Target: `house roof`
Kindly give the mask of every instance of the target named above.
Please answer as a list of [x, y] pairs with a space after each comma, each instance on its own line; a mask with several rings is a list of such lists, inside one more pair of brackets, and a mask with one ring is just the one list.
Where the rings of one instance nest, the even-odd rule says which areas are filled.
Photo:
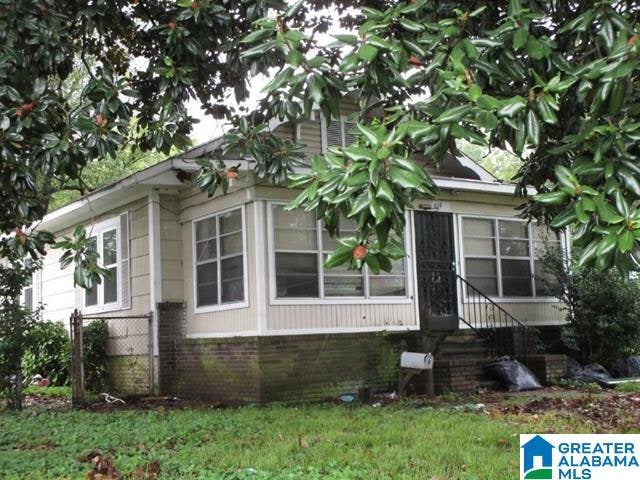
[[[199, 168], [195, 160], [215, 151], [222, 146], [223, 138], [219, 137], [195, 146], [154, 165], [146, 168], [112, 183], [99, 188], [79, 198], [73, 202], [49, 213], [44, 217], [38, 228], [56, 231], [89, 219], [100, 214], [146, 196], [151, 189], [177, 190], [186, 186], [177, 173], [187, 171], [194, 171]], [[446, 169], [433, 175], [434, 182], [441, 189], [514, 195], [515, 185], [501, 182], [489, 172], [469, 157], [461, 153], [455, 158], [451, 157], [445, 163]], [[247, 159], [225, 159], [236, 166], [239, 162], [241, 170], [251, 170], [255, 161]]]

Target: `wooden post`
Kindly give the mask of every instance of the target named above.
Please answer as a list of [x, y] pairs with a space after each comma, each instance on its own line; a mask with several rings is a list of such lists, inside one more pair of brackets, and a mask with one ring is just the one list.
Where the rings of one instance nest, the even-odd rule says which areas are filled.
[[72, 405], [75, 407], [83, 407], [85, 404], [85, 388], [84, 377], [83, 354], [83, 323], [81, 314], [77, 309], [71, 314], [70, 321], [70, 330], [72, 346], [72, 356], [71, 360], [72, 374]]
[[[442, 332], [434, 333], [436, 332], [423, 331], [422, 339], [423, 345], [423, 351], [426, 353], [431, 353], [435, 359], [438, 358], [438, 353], [443, 342], [449, 334], [449, 332]], [[429, 396], [435, 396], [434, 368], [425, 371], [425, 382], [426, 394]]]

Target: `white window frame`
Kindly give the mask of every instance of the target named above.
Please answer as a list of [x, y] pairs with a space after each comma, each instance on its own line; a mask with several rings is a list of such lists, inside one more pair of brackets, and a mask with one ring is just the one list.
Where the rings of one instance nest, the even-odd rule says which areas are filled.
[[[288, 202], [274, 201], [268, 201], [267, 210], [269, 286], [270, 305], [338, 305], [353, 304], [357, 305], [366, 304], [410, 304], [414, 303], [413, 284], [413, 251], [411, 239], [409, 215], [405, 215], [407, 220], [404, 238], [404, 245], [406, 254], [404, 261], [405, 296], [336, 296], [324, 297], [324, 271], [323, 262], [324, 252], [322, 240], [323, 227], [321, 221], [316, 221], [317, 249], [313, 251], [296, 251], [291, 253], [312, 253], [317, 255], [318, 265], [319, 297], [277, 297], [274, 226], [273, 211], [273, 206], [286, 206]], [[369, 273], [368, 268], [365, 264], [363, 275], [364, 293], [368, 294], [368, 279]]]
[[[226, 208], [191, 220], [192, 272], [193, 310], [195, 314], [216, 312], [235, 309], [248, 308], [249, 304], [248, 296], [249, 292], [248, 287], [248, 262], [247, 239], [246, 217], [245, 204]], [[235, 210], [240, 210], [241, 214], [242, 240], [243, 280], [243, 300], [239, 302], [221, 303], [216, 305], [198, 306], [197, 289], [197, 264], [196, 231], [196, 223], [200, 221], [215, 217], [218, 217]], [[216, 220], [217, 258], [218, 264], [217, 268], [218, 282], [218, 300], [220, 303], [222, 289], [221, 276], [222, 275], [220, 251], [219, 224], [219, 220]]]
[[96, 247], [99, 254], [99, 265], [102, 266], [103, 240], [103, 234], [114, 229], [116, 232], [116, 250], [117, 286], [117, 298], [116, 302], [104, 303], [104, 278], [101, 283], [96, 285], [97, 293], [97, 303], [94, 305], [86, 305], [87, 290], [82, 289], [82, 299], [83, 311], [89, 313], [101, 312], [118, 310], [123, 308], [123, 276], [122, 253], [122, 233], [120, 223], [120, 215], [93, 225], [87, 229], [87, 238], [96, 237]]
[[[558, 303], [559, 301], [556, 297], [550, 296], [537, 296], [535, 285], [535, 263], [536, 259], [533, 248], [534, 241], [532, 233], [533, 223], [519, 218], [500, 216], [493, 216], [464, 214], [459, 216], [459, 229], [458, 240], [460, 256], [460, 266], [463, 278], [466, 280], [466, 258], [464, 243], [464, 219], [467, 218], [481, 220], [488, 220], [494, 222], [494, 241], [495, 255], [486, 256], [476, 255], [470, 256], [470, 258], [489, 259], [496, 261], [497, 289], [499, 295], [489, 295], [489, 298], [497, 303]], [[505, 256], [509, 259], [520, 259], [529, 261], [531, 271], [530, 280], [532, 291], [532, 296], [503, 296], [502, 276], [500, 246], [499, 225], [499, 221], [505, 221], [518, 222], [527, 224], [529, 257]], [[566, 231], [559, 233], [560, 245], [563, 255], [567, 255], [567, 244]], [[468, 296], [466, 287], [463, 285], [463, 290], [460, 294], [464, 303], [468, 303], [472, 301]]]
[[[36, 303], [36, 300], [34, 296], [35, 292], [34, 285], [36, 276], [34, 272], [31, 276], [30, 283], [28, 286], [23, 287], [22, 291], [20, 295], [20, 304], [29, 310], [33, 311]], [[26, 295], [27, 290], [31, 290], [31, 306], [27, 305], [26, 300], [27, 296]]]
[[[320, 114], [321, 138], [321, 142], [322, 152], [326, 153], [328, 149], [327, 130], [327, 123], [326, 118], [324, 114]], [[350, 121], [347, 115], [340, 115], [340, 119], [342, 138], [343, 147], [347, 146], [345, 144], [346, 134], [345, 127], [345, 123]], [[336, 121], [338, 119], [332, 119], [332, 121]]]

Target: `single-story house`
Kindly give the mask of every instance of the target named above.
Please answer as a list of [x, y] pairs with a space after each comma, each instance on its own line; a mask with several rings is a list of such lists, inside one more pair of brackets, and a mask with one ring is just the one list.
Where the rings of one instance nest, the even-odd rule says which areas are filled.
[[[441, 169], [429, 171], [440, 190], [438, 198], [417, 200], [412, 210], [406, 212], [406, 259], [396, 262], [392, 271], [376, 275], [367, 270], [323, 269], [323, 258], [336, 244], [311, 213], [283, 209], [298, 192], [259, 180], [252, 172], [250, 159], [228, 158], [229, 165], [241, 164], [240, 175], [228, 192], [209, 198], [192, 185], [189, 175], [197, 170], [196, 160], [220, 150], [222, 140], [213, 140], [98, 190], [47, 215], [39, 227], [61, 236], [71, 233], [75, 225], [84, 223], [96, 243], [104, 265], [114, 274], [90, 293], [74, 287], [72, 268], [60, 270], [58, 250], [50, 250], [27, 295], [36, 303], [43, 303], [45, 319], [67, 321], [74, 308], [93, 316], [134, 317], [152, 312], [148, 351], [127, 347], [126, 332], [137, 318], [112, 322], [116, 331], [110, 353], [114, 359], [148, 355], [153, 374], [150, 383], [156, 393], [217, 399], [230, 403], [318, 399], [366, 388], [391, 388], [395, 383], [400, 349], [422, 350], [421, 330], [461, 328], [469, 334], [496, 327], [496, 312], [529, 327], [563, 323], [557, 300], [544, 295], [539, 259], [547, 244], [565, 244], [567, 239], [519, 218], [513, 184], [504, 184], [466, 156], [450, 157]], [[278, 135], [305, 145], [307, 155], [321, 154], [328, 146], [349, 144], [351, 124], [346, 116], [327, 125], [319, 114], [295, 124], [283, 123], [273, 128]], [[457, 360], [436, 360], [436, 380], [446, 383], [445, 369], [457, 369], [458, 386], [469, 387], [464, 378], [473, 376], [471, 364], [458, 355]]]

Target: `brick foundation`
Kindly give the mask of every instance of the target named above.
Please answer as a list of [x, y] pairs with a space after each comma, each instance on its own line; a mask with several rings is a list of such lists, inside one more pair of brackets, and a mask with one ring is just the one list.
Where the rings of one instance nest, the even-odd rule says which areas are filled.
[[528, 365], [530, 369], [538, 378], [542, 383], [547, 385], [565, 377], [567, 373], [567, 356], [561, 354], [553, 355], [538, 354], [529, 356], [528, 361]]
[[[263, 403], [275, 401], [289, 403], [335, 399], [339, 394], [390, 391], [397, 389], [399, 357], [402, 351], [421, 351], [422, 338], [419, 332], [326, 334], [195, 339], [185, 339], [185, 309], [181, 303], [165, 303], [159, 305], [159, 319], [160, 387], [162, 395], [175, 395], [187, 398], [203, 398], [220, 401], [226, 404]], [[479, 385], [480, 368], [477, 361], [443, 357], [436, 359], [434, 374], [437, 392], [473, 392]], [[410, 383], [408, 393], [421, 393], [425, 384], [424, 375], [419, 375]]]
[[482, 374], [481, 363], [475, 360], [458, 359], [450, 360], [446, 359], [437, 359], [434, 363], [434, 376], [435, 390], [436, 394], [457, 393], [475, 393], [480, 386]]

